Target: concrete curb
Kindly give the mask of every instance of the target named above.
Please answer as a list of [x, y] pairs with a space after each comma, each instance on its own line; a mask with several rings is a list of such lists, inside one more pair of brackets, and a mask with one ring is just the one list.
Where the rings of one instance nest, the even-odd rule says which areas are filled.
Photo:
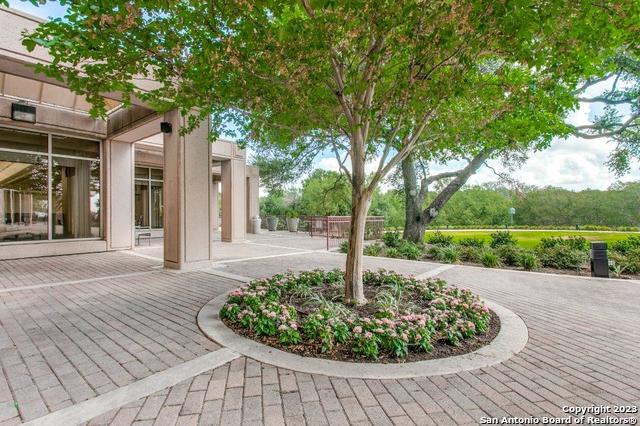
[[511, 311], [492, 302], [486, 301], [487, 306], [497, 314], [501, 322], [500, 332], [490, 344], [471, 353], [453, 357], [399, 364], [361, 363], [335, 361], [301, 356], [276, 349], [259, 343], [235, 333], [220, 320], [219, 313], [227, 298], [229, 292], [214, 298], [199, 311], [197, 318], [198, 326], [205, 335], [226, 348], [261, 362], [295, 371], [313, 374], [319, 374], [336, 377], [371, 379], [398, 379], [452, 374], [491, 366], [505, 361], [522, 350], [528, 341], [528, 330], [522, 319]]

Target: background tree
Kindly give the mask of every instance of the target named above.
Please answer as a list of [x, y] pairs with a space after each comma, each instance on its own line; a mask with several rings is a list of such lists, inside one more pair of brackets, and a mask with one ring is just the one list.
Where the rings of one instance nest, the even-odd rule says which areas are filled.
[[[598, 75], [581, 82], [576, 87], [570, 88], [560, 80], [540, 85], [533, 76], [519, 88], [526, 89], [524, 99], [512, 96], [513, 86], [503, 92], [510, 96], [505, 97], [498, 93], [484, 93], [485, 97], [497, 95], [496, 104], [503, 103], [504, 107], [496, 106], [494, 111], [485, 120], [478, 116], [478, 110], [458, 111], [458, 116], [447, 119], [442, 126], [449, 126], [456, 133], [464, 127], [459, 121], [461, 114], [476, 114], [469, 132], [464, 132], [480, 147], [485, 147], [469, 159], [464, 167], [432, 175], [424, 165], [429, 159], [415, 160], [416, 154], [402, 161], [402, 173], [407, 207], [404, 238], [421, 243], [426, 228], [451, 198], [487, 160], [498, 157], [509, 160], [514, 159], [513, 152], [524, 154], [515, 158], [518, 165], [527, 159], [526, 151], [532, 149], [537, 150], [547, 147], [552, 136], [566, 137], [572, 135], [587, 139], [610, 138], [617, 144], [608, 161], [609, 168], [619, 175], [626, 173], [633, 158], [640, 158], [640, 62], [627, 52], [605, 60]], [[570, 109], [587, 103], [598, 103], [604, 105], [603, 113], [595, 116], [592, 123], [580, 126], [562, 125], [562, 121]], [[428, 186], [443, 179], [447, 181], [433, 197], [428, 197]], [[516, 113], [530, 119], [509, 121]], [[593, 219], [583, 223], [601, 223], [603, 218]], [[492, 132], [495, 123], [500, 124], [498, 133]], [[585, 94], [596, 90], [598, 94], [589, 96]], [[475, 94], [480, 97], [483, 92], [479, 91]], [[486, 146], [488, 142], [494, 144], [490, 147]]]
[[[417, 243], [423, 242], [425, 229], [436, 217], [450, 199], [487, 160], [500, 157], [504, 160], [518, 158], [508, 153], [525, 152], [530, 149], [540, 150], [548, 147], [553, 137], [568, 134], [569, 130], [563, 121], [563, 117], [574, 104], [571, 89], [557, 80], [550, 80], [543, 74], [522, 69], [517, 66], [487, 67], [477, 74], [474, 92], [458, 99], [451, 99], [451, 107], [446, 109], [430, 123], [433, 129], [426, 134], [435, 148], [423, 151], [418, 150], [403, 160], [400, 167], [402, 180], [398, 183], [405, 191], [406, 215], [403, 237]], [[428, 163], [447, 163], [453, 159], [465, 160], [466, 164], [460, 168], [435, 174], [429, 172]], [[439, 182], [444, 182], [426, 206], [430, 186]]]
[[308, 216], [316, 215], [325, 216], [337, 215], [341, 216], [350, 214], [351, 208], [351, 187], [348, 180], [345, 175], [336, 172], [319, 169], [315, 169], [310, 175], [302, 184], [302, 193], [300, 203], [300, 209], [302, 213]]
[[579, 191], [573, 191], [561, 188], [524, 186], [517, 192], [495, 183], [465, 187], [454, 195], [431, 224], [431, 227], [443, 228], [448, 227], [504, 227], [509, 221], [507, 210], [510, 206], [516, 208], [515, 225], [537, 227], [553, 226], [571, 229], [575, 226], [634, 227], [640, 226], [640, 183], [635, 182], [617, 183], [605, 190], [586, 189]]
[[[638, 0], [553, 2], [538, 0], [522, 0], [499, 3], [493, 2], [452, 0], [420, 1], [289, 1], [167, 2], [78, 0], [70, 3], [66, 18], [44, 23], [24, 40], [26, 47], [44, 46], [52, 56], [54, 62], [37, 67], [51, 76], [65, 80], [71, 89], [86, 96], [94, 106], [93, 113], [106, 113], [101, 92], [122, 92], [125, 102], [134, 95], [162, 110], [177, 107], [189, 115], [190, 126], [210, 117], [218, 129], [228, 120], [235, 119], [246, 140], [261, 140], [268, 134], [288, 145], [320, 141], [334, 151], [352, 188], [350, 243], [345, 268], [345, 298], [358, 304], [364, 301], [362, 282], [362, 255], [365, 219], [376, 186], [403, 159], [417, 149], [429, 149], [424, 133], [443, 100], [474, 90], [467, 76], [489, 60], [498, 60], [546, 73], [549, 79], [560, 78], [568, 82], [588, 72], [612, 48], [628, 40], [630, 27], [637, 29]], [[158, 87], [148, 92], [136, 87], [136, 78], [152, 78]], [[377, 158], [376, 171], [367, 179], [365, 163]]]

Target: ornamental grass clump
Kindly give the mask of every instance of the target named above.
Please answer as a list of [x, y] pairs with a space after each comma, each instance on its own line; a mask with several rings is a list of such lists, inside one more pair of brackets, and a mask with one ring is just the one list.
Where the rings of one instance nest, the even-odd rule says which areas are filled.
[[429, 352], [437, 344], [460, 345], [462, 341], [487, 332], [491, 317], [489, 310], [472, 291], [446, 285], [445, 281], [434, 279], [421, 280], [382, 270], [376, 272], [364, 271], [365, 288], [368, 301], [365, 305], [353, 306], [344, 303], [343, 274], [340, 270], [315, 270], [296, 274], [290, 272], [265, 279], [252, 281], [249, 285], [231, 293], [220, 313], [222, 319], [234, 329], [257, 340], [283, 347], [304, 347], [304, 352], [328, 354], [337, 353], [347, 354], [350, 359], [406, 358], [410, 353]]

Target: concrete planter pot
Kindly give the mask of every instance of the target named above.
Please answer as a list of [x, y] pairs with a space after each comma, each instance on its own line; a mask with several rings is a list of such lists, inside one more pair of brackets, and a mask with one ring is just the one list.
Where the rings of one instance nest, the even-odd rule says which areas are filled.
[[287, 227], [290, 233], [291, 232], [298, 232], [299, 220], [299, 218], [288, 218], [286, 219], [287, 223]]
[[276, 231], [277, 229], [278, 224], [279, 220], [277, 217], [267, 217], [267, 227], [269, 231]]
[[261, 223], [262, 221], [260, 217], [258, 216], [254, 216], [252, 219], [252, 233], [256, 234], [260, 234], [261, 232]]

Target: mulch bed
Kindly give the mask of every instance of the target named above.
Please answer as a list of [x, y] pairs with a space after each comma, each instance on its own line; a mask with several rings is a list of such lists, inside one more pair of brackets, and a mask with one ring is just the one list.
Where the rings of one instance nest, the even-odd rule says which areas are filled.
[[322, 352], [319, 343], [307, 343], [295, 345], [282, 345], [276, 337], [257, 336], [252, 330], [245, 329], [226, 320], [222, 321], [237, 333], [250, 339], [281, 350], [305, 357], [311, 357], [342, 361], [364, 363], [404, 363], [451, 357], [470, 353], [492, 342], [500, 330], [500, 320], [494, 312], [490, 310], [491, 318], [489, 328], [485, 334], [462, 340], [459, 346], [453, 346], [444, 341], [434, 341], [432, 352], [410, 352], [406, 358], [400, 358], [382, 355], [376, 360], [356, 357], [351, 353], [351, 349], [345, 345], [338, 345], [330, 352]]

